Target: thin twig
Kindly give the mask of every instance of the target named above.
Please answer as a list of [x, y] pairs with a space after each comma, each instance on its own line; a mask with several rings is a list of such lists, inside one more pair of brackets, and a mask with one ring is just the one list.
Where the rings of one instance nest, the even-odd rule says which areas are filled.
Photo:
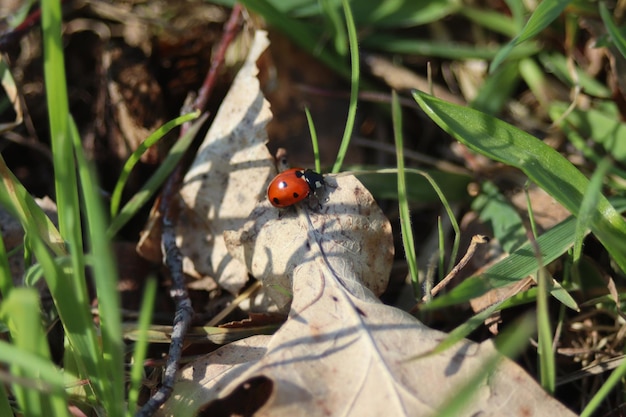
[[182, 176], [182, 170], [179, 166], [166, 183], [159, 206], [162, 216], [163, 229], [162, 234], [162, 250], [164, 254], [164, 262], [170, 272], [172, 284], [169, 294], [176, 304], [176, 310], [171, 337], [171, 342], [161, 387], [143, 406], [135, 416], [140, 417], [151, 417], [156, 411], [169, 397], [173, 390], [179, 360], [182, 355], [184, 337], [190, 324], [193, 314], [193, 309], [185, 287], [182, 260], [182, 256], [175, 240], [176, 214], [173, 205], [173, 195], [178, 191]]
[[216, 51], [216, 59], [211, 60], [211, 65], [204, 81], [198, 92], [198, 96], [194, 103], [194, 109], [201, 110], [205, 108], [215, 85], [215, 81], [219, 70], [223, 63], [227, 48], [231, 44], [238, 32], [240, 19], [242, 12], [242, 6], [235, 3], [228, 21], [226, 22], [223, 35]]
[[422, 301], [426, 301], [430, 297], [434, 296], [446, 286], [458, 273], [469, 261], [475, 252], [477, 245], [488, 242], [488, 238], [483, 235], [474, 235], [472, 239], [468, 249], [466, 253], [456, 266], [451, 270], [449, 274], [432, 289], [429, 294], [425, 295], [422, 299]]
[[[176, 244], [176, 231], [177, 209], [175, 196], [180, 188], [183, 176], [183, 167], [179, 164], [166, 182], [161, 197], [158, 210], [162, 213], [162, 249], [164, 256], [164, 263], [170, 272], [172, 284], [170, 294], [176, 305], [176, 309], [171, 336], [171, 342], [161, 387], [143, 406], [137, 413], [135, 417], [151, 417], [172, 393], [182, 353], [184, 337], [190, 325], [193, 314], [193, 309], [185, 286], [181, 252]], [[194, 109], [203, 110], [213, 89], [217, 73], [224, 60], [226, 50], [238, 31], [238, 24], [242, 8], [236, 4], [225, 27], [225, 31], [210, 69], [196, 100], [193, 105]], [[182, 134], [187, 129], [180, 129]]]

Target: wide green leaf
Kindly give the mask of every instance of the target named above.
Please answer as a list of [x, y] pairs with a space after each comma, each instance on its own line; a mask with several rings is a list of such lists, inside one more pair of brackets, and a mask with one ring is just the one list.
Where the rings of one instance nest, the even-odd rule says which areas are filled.
[[[522, 131], [507, 123], [475, 110], [449, 103], [416, 90], [414, 97], [422, 109], [443, 129], [471, 149], [492, 159], [520, 169], [535, 183], [554, 198], [575, 216], [579, 214], [584, 195], [589, 185], [589, 180], [564, 157], [545, 143], [529, 134]], [[626, 222], [605, 197], [600, 195], [597, 206], [593, 212], [590, 227], [591, 231], [604, 245], [623, 271], [626, 271]]]

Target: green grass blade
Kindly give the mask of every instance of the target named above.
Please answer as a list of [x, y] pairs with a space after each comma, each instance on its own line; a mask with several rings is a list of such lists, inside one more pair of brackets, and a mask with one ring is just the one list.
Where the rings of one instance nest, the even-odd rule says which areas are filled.
[[[447, 200], [454, 203], [467, 203], [468, 199], [467, 186], [471, 180], [470, 176], [449, 173], [432, 170], [420, 170], [419, 174], [408, 169], [405, 173], [407, 180], [407, 196], [409, 201], [424, 204], [438, 203], [440, 199], [438, 195], [429, 184], [429, 180], [424, 176], [420, 174], [424, 173], [443, 189]], [[375, 167], [350, 167], [350, 169], [377, 199], [397, 199], [398, 194], [397, 185], [397, 170], [392, 170], [385, 172], [381, 172]]]
[[601, 17], [606, 29], [611, 37], [614, 44], [619, 51], [623, 57], [626, 57], [626, 36], [624, 36], [624, 32], [620, 30], [613, 21], [611, 14], [608, 9], [604, 2], [600, 2], [599, 6], [600, 8], [600, 13]]
[[584, 110], [576, 109], [569, 111], [567, 110], [568, 105], [561, 102], [552, 102], [550, 108], [550, 114], [554, 121], [558, 119], [567, 111], [568, 113], [565, 119], [562, 123], [564, 130], [568, 128], [574, 130], [583, 137], [588, 138], [599, 145], [616, 159], [623, 163], [626, 163], [626, 124], [621, 121], [618, 114], [612, 112], [611, 110], [592, 108]]
[[15, 417], [9, 399], [8, 393], [6, 389], [4, 384], [0, 384], [0, 415], [10, 417]]
[[90, 377], [100, 379], [102, 391], [99, 400], [104, 404], [105, 408], [110, 415], [124, 415], [124, 373], [123, 346], [119, 295], [117, 289], [117, 272], [115, 259], [108, 239], [103, 238], [106, 234], [106, 219], [103, 205], [99, 197], [98, 182], [93, 169], [86, 159], [77, 129], [72, 119], [71, 127], [72, 137], [76, 155], [85, 213], [86, 234], [91, 254], [93, 279], [95, 283], [98, 299], [98, 306], [100, 321], [100, 331], [102, 342], [102, 357], [97, 362], [99, 373]]
[[[612, 93], [611, 89], [605, 84], [598, 80], [578, 66], [575, 67], [575, 79], [573, 79], [568, 64], [568, 58], [562, 54], [551, 52], [544, 52], [538, 55], [544, 73], [549, 73], [555, 76], [570, 88], [575, 87], [577, 83], [582, 87], [582, 91], [588, 94], [596, 97], [609, 99]], [[569, 106], [565, 104], [565, 109]]]
[[502, 109], [511, 99], [518, 85], [520, 77], [519, 65], [516, 61], [511, 63], [506, 63], [484, 80], [484, 82], [471, 103], [471, 107], [485, 113], [494, 115], [499, 113]]
[[305, 112], [307, 120], [309, 130], [311, 137], [312, 147], [314, 156], [315, 170], [317, 172], [321, 172], [321, 165], [318, 138], [313, 120], [311, 115], [309, 109], [305, 107]]
[[[50, 353], [45, 333], [41, 325], [39, 298], [36, 290], [27, 288], [16, 288], [3, 300], [0, 310], [2, 321], [8, 324], [15, 347], [25, 354], [30, 354], [47, 361], [51, 360]], [[65, 392], [60, 390], [56, 387], [54, 394], [50, 395], [42, 391], [13, 384], [16, 397], [26, 415], [54, 416], [59, 415], [67, 415], [67, 405]], [[12, 374], [19, 377], [35, 380], [41, 379], [46, 385], [53, 385], [59, 381], [57, 377], [48, 380], [40, 374], [39, 370], [12, 365], [11, 370]]]
[[139, 211], [142, 206], [148, 202], [153, 195], [157, 192], [168, 176], [174, 169], [195, 137], [202, 125], [208, 119], [206, 114], [198, 119], [177, 142], [172, 148], [167, 156], [157, 170], [141, 189], [129, 200], [119, 213], [112, 221], [107, 231], [106, 235], [111, 238]]
[[572, 0], [543, 0], [533, 12], [521, 32], [516, 38], [515, 44], [519, 44], [536, 36], [555, 20], [569, 4]]
[[396, 152], [397, 152], [397, 175], [398, 197], [399, 213], [401, 229], [401, 233], [405, 255], [409, 269], [415, 297], [420, 299], [420, 287], [417, 260], [413, 233], [411, 223], [406, 188], [406, 181], [404, 163], [402, 128], [402, 116], [401, 109], [397, 93], [393, 90], [392, 95], [392, 119]]
[[132, 170], [141, 157], [146, 151], [160, 140], [173, 129], [187, 122], [197, 118], [201, 113], [197, 111], [176, 118], [166, 123], [154, 132], [140, 144], [134, 152], [130, 156], [123, 166], [122, 171], [111, 196], [110, 211], [112, 217], [116, 216], [118, 212], [123, 190], [127, 180]]
[[334, 40], [335, 49], [339, 55], [344, 56], [348, 53], [348, 39], [344, 23], [341, 15], [334, 1], [330, 0], [321, 0], [319, 4], [326, 19], [332, 31], [332, 37]]
[[0, 299], [6, 298], [14, 286], [13, 283], [13, 279], [10, 268], [8, 257], [4, 243], [4, 238], [0, 238]]
[[[538, 342], [539, 370], [541, 385], [548, 393], [553, 394], [555, 389], [556, 372], [554, 352], [552, 348], [553, 344], [553, 336], [548, 302], [549, 290], [551, 277], [543, 265], [541, 263], [537, 276], [537, 318]], [[539, 258], [541, 254], [536, 254]]]
[[157, 283], [156, 279], [152, 278], [147, 280], [144, 292], [142, 304], [140, 312], [137, 332], [138, 338], [135, 344], [133, 356], [133, 361], [130, 376], [130, 388], [129, 388], [127, 416], [130, 417], [135, 413], [134, 409], [137, 403], [142, 382], [144, 370], [144, 361], [146, 357], [148, 346], [148, 331], [151, 323], [153, 310], [156, 297]]
[[510, 17], [502, 13], [502, 10], [485, 9], [466, 4], [461, 8], [459, 10], [459, 14], [481, 26], [508, 37], [513, 37], [518, 33], [520, 28], [516, 25], [514, 20]]
[[481, 184], [481, 192], [472, 202], [471, 209], [478, 213], [479, 217], [483, 223], [489, 224], [494, 237], [496, 238], [504, 251], [508, 253], [514, 252], [519, 247], [526, 242], [527, 238], [523, 225], [522, 218], [518, 212], [508, 199], [504, 196], [493, 182], [486, 181]]
[[573, 262], [577, 264], [582, 255], [583, 240], [586, 235], [593, 217], [594, 210], [598, 203], [598, 199], [602, 197], [601, 193], [602, 189], [603, 181], [612, 164], [609, 159], [603, 159], [597, 167], [592, 176], [587, 191], [584, 196], [581, 206], [580, 213], [577, 219], [573, 255]]
[[55, 255], [62, 256], [67, 254], [67, 250], [63, 240], [57, 229], [48, 217], [9, 169], [1, 154], [0, 156], [0, 177], [3, 179], [0, 182], [0, 204], [10, 213], [19, 220], [25, 230], [35, 230]]
[[62, 18], [60, 1], [45, 1], [41, 5], [42, 19], [44, 64], [44, 72], [49, 119], [59, 225], [60, 233], [69, 244], [72, 267], [71, 273], [63, 272], [49, 256], [39, 257], [45, 249], [41, 248], [37, 240], [33, 241], [38, 251], [37, 259], [51, 275], [45, 274], [52, 295], [72, 347], [71, 352], [81, 371], [81, 377], [92, 379], [97, 398], [105, 398], [107, 389], [102, 370], [101, 355], [89, 308], [89, 299], [86, 283], [79, 197], [69, 112], [61, 29]]
[[[61, 33], [61, 12], [60, 1], [42, 2], [42, 25], [43, 31], [44, 73], [46, 84], [46, 95], [49, 117], [51, 144], [53, 155], [54, 174], [58, 213], [59, 228], [64, 239], [68, 241], [73, 249], [73, 260], [76, 273], [80, 275], [80, 271], [84, 269], [79, 256], [82, 251], [82, 239], [80, 227], [80, 212], [72, 144], [70, 140], [69, 119], [69, 109]], [[78, 288], [86, 293], [86, 288], [79, 283], [77, 278]]]
[[[423, 110], [443, 129], [471, 149], [492, 159], [520, 169], [536, 184], [543, 189], [574, 215], [578, 216], [584, 193], [588, 189], [589, 180], [565, 158], [553, 149], [538, 139], [506, 123], [478, 111], [449, 103], [420, 92], [414, 92], [414, 97]], [[605, 197], [600, 195], [590, 226], [592, 232], [600, 240], [622, 270], [626, 273], [626, 247], [623, 243], [626, 239], [626, 222]]]
[[[457, 60], [472, 59], [478, 59], [491, 60], [497, 55], [500, 49], [493, 46], [478, 46], [474, 44], [470, 45], [451, 41], [443, 41], [439, 42], [435, 41], [408, 37], [399, 38], [395, 35], [377, 34], [362, 38], [361, 45], [369, 50], [373, 49], [390, 53], [435, 57]], [[533, 42], [529, 42], [516, 47], [511, 53], [509, 59], [518, 59], [534, 55], [541, 52], [542, 48], [537, 44]]]
[[[28, 378], [24, 380], [19, 381], [22, 385], [26, 385], [29, 390], [38, 390], [56, 398], [66, 398], [65, 387], [65, 383], [62, 372], [51, 363], [50, 360], [46, 359], [3, 341], [0, 341], [0, 362], [10, 365], [15, 368], [21, 369], [24, 373], [38, 375], [32, 379]], [[68, 410], [65, 399], [62, 407], [57, 405], [62, 401], [53, 400], [51, 406], [48, 410], [48, 415], [56, 417], [70, 417]], [[2, 414], [5, 415], [13, 415], [11, 414]]]
[[358, 44], [356, 29], [348, 0], [342, 0], [348, 34], [351, 60], [351, 90], [348, 113], [346, 120], [346, 125], [335, 163], [331, 172], [336, 173], [340, 171], [347, 152], [355, 122], [358, 96], [359, 89], [360, 71]]
[[[413, 179], [417, 176], [423, 177], [425, 179], [437, 196], [438, 200], [443, 206], [450, 220], [453, 229], [455, 233], [453, 244], [450, 256], [450, 269], [452, 269], [454, 261], [458, 253], [460, 242], [460, 228], [447, 198], [437, 180], [429, 172], [417, 169], [409, 168], [404, 170], [406, 178], [411, 177], [410, 185], [415, 185]], [[398, 169], [382, 169], [375, 171], [376, 175], [393, 173], [398, 174]], [[405, 192], [408, 196], [410, 194], [405, 188]], [[399, 195], [399, 187], [397, 193], [394, 198]], [[424, 200], [415, 200], [419, 202]], [[359, 178], [362, 178], [359, 173]]]
[[494, 59], [491, 65], [490, 71], [493, 72], [510, 54], [514, 47], [536, 36], [555, 20], [572, 0], [543, 0], [534, 11], [519, 35], [510, 41], [498, 54]]

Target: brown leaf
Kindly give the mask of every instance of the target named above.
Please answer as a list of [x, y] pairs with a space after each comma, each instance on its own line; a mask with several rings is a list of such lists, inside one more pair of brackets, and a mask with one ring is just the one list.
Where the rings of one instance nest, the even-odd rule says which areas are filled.
[[272, 159], [266, 147], [267, 140], [266, 125], [272, 117], [269, 106], [259, 88], [256, 61], [268, 44], [267, 33], [258, 31], [246, 61], [237, 76], [228, 94], [224, 100], [192, 166], [185, 177], [183, 186], [180, 193], [183, 207], [178, 228], [178, 242], [185, 259], [185, 272], [196, 277], [208, 276], [217, 280], [221, 287], [232, 293], [237, 293], [247, 280], [247, 269], [239, 262], [232, 259], [225, 246], [223, 236], [223, 230], [239, 228], [248, 217], [259, 201], [265, 199], [265, 187], [275, 172]]
[[[294, 270], [294, 298], [290, 318], [271, 339], [257, 337], [250, 339], [245, 347], [240, 343], [226, 346], [184, 369], [172, 399], [161, 412], [162, 416], [180, 416], [192, 415], [203, 407], [205, 415], [214, 415], [215, 409], [233, 403], [229, 399], [234, 395], [237, 399], [246, 387], [255, 387], [260, 380], [271, 382], [271, 392], [259, 404], [254, 416], [325, 416], [330, 415], [363, 416], [391, 415], [396, 416], [417, 416], [430, 415], [491, 358], [497, 354], [490, 343], [479, 345], [466, 340], [438, 355], [415, 360], [410, 359], [433, 348], [446, 335], [428, 328], [403, 311], [381, 304], [365, 288], [348, 290], [325, 263], [321, 254]], [[482, 385], [473, 401], [464, 408], [462, 416], [520, 416], [531, 415], [574, 416], [566, 408], [546, 394], [533, 379], [511, 361], [502, 358], [501, 366]], [[262, 384], [261, 389], [265, 392], [269, 384]], [[245, 394], [255, 398], [255, 391]]]
[[320, 243], [325, 261], [338, 273], [359, 279], [358, 286], [365, 286], [378, 296], [386, 289], [394, 251], [390, 224], [368, 191], [353, 175], [340, 176], [326, 176], [326, 194], [319, 205], [314, 201], [304, 202], [297, 206], [279, 210], [270, 205], [266, 200], [257, 207], [241, 230], [225, 232], [226, 244], [234, 257], [245, 263], [252, 275], [262, 280], [268, 294], [283, 311], [291, 300], [291, 277], [295, 268], [311, 259], [309, 233], [314, 234]]

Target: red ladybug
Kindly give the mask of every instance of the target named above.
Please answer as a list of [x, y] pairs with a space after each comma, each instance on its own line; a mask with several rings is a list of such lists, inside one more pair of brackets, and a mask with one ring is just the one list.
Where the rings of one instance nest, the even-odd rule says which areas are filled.
[[315, 194], [317, 190], [325, 186], [325, 183], [322, 175], [309, 169], [297, 168], [292, 168], [278, 174], [269, 185], [267, 191], [268, 198], [272, 205], [279, 208], [288, 207], [304, 199], [312, 193]]

